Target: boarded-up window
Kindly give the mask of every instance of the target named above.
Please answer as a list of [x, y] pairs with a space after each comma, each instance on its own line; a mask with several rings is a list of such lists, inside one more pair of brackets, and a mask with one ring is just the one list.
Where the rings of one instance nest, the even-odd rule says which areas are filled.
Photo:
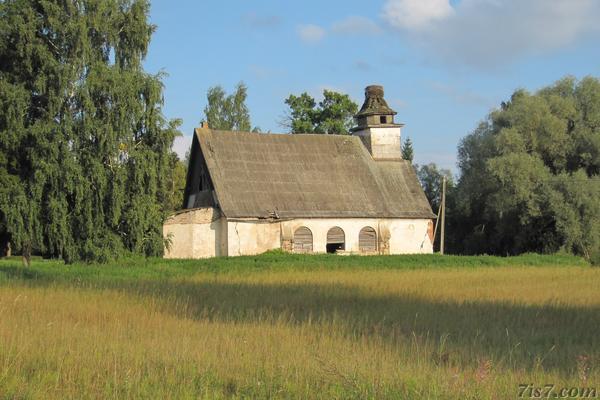
[[359, 250], [362, 252], [377, 252], [377, 235], [375, 230], [371, 227], [363, 227], [359, 233]]
[[341, 228], [337, 227], [333, 227], [328, 231], [327, 236], [327, 253], [334, 253], [338, 250], [345, 250], [345, 236], [344, 232]]
[[303, 253], [309, 253], [313, 251], [313, 238], [312, 233], [309, 228], [303, 227], [299, 227], [294, 233], [294, 237], [293, 241], [294, 247], [294, 252]]

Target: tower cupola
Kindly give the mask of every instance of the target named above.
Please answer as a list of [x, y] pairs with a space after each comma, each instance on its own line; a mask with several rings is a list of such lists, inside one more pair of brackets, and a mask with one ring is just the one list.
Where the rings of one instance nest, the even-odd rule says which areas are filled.
[[403, 124], [394, 123], [394, 117], [397, 113], [389, 107], [384, 98], [384, 91], [383, 86], [377, 85], [371, 85], [366, 87], [365, 92], [365, 100], [360, 110], [355, 116], [357, 126], [352, 129], [352, 134], [360, 137], [375, 160], [398, 160], [402, 159], [401, 152], [401, 128]]
[[397, 113], [389, 107], [384, 98], [384, 91], [383, 86], [377, 85], [371, 85], [366, 87], [365, 92], [365, 100], [360, 110], [355, 116], [358, 127], [362, 127], [379, 125], [394, 124], [394, 117]]

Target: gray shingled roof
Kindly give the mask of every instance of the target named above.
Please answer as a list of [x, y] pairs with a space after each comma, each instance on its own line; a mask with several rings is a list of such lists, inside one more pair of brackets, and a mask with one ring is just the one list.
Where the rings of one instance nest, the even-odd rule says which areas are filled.
[[409, 161], [374, 161], [358, 137], [338, 135], [302, 134], [267, 134], [219, 131], [207, 129], [196, 129], [195, 133], [206, 162], [221, 210], [229, 218], [251, 217], [266, 218], [275, 214], [280, 218], [353, 217], [406, 218], [435, 218]]

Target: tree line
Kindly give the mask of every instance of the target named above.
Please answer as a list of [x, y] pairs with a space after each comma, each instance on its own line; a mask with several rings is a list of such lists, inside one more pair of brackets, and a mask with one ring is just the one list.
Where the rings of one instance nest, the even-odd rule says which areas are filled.
[[[162, 223], [169, 214], [180, 208], [187, 165], [172, 150], [173, 139], [179, 135], [180, 121], [164, 118], [162, 76], [145, 73], [142, 66], [154, 28], [148, 21], [149, 3], [145, 0], [91, 0], [56, 2], [7, 0], [0, 3], [0, 252], [12, 251], [23, 255], [27, 263], [32, 253], [67, 261], [106, 261], [126, 254], [161, 255], [163, 251]], [[456, 177], [434, 164], [415, 165], [416, 172], [435, 213], [439, 209], [441, 176], [448, 178], [446, 251], [458, 254], [516, 254], [526, 252], [570, 252], [600, 262], [600, 81], [593, 76], [578, 80], [568, 76], [534, 93], [519, 89], [481, 122], [478, 128], [463, 138], [458, 148], [458, 173]], [[306, 92], [283, 99], [288, 111], [281, 124], [290, 133], [348, 134], [359, 106], [346, 94], [324, 89], [320, 102]], [[246, 85], [240, 83], [230, 95], [220, 85], [208, 89], [204, 118], [213, 129], [261, 132], [260, 128], [251, 124]], [[402, 145], [403, 157], [412, 162], [415, 151], [409, 138]]]
[[550, 253], [560, 251], [578, 254], [596, 262], [600, 261], [600, 80], [591, 76], [578, 81], [572, 77], [567, 77], [534, 93], [519, 89], [512, 94], [511, 98], [489, 114], [476, 130], [462, 139], [458, 149], [459, 178], [449, 197], [449, 248], [458, 253], [489, 253], [506, 255], [527, 252]]

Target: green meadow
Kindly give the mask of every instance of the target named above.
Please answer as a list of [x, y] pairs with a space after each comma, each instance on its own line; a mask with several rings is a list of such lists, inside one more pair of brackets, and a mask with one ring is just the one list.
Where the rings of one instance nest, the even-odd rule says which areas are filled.
[[258, 256], [201, 260], [126, 259], [109, 265], [83, 264], [65, 265], [61, 262], [36, 259], [28, 270], [16, 259], [0, 260], [0, 399], [204, 398], [361, 399], [496, 399], [519, 398], [520, 384], [539, 386], [554, 384], [555, 388], [600, 389], [600, 268], [591, 267], [582, 259], [564, 255], [543, 256], [531, 254], [517, 257], [401, 256], [372, 256], [292, 255], [275, 252]]

